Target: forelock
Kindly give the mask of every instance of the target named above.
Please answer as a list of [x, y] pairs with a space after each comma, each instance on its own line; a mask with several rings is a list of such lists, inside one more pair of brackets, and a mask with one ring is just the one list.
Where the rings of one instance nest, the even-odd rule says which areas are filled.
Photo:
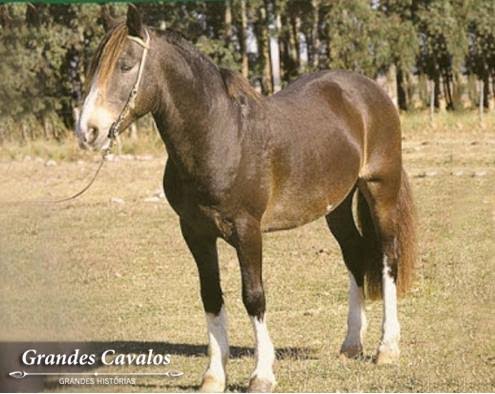
[[115, 26], [112, 30], [107, 33], [98, 47], [92, 59], [88, 74], [86, 79], [87, 89], [89, 84], [91, 84], [96, 74], [97, 78], [97, 83], [100, 88], [104, 89], [114, 69], [118, 59], [125, 45], [128, 32], [125, 22], [121, 22]]

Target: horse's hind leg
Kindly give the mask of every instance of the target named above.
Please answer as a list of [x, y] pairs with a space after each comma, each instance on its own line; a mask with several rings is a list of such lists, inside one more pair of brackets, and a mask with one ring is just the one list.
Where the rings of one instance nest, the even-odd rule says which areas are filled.
[[226, 374], [225, 369], [229, 354], [229, 348], [227, 334], [227, 324], [225, 308], [223, 303], [222, 292], [220, 285], [219, 269], [216, 242], [216, 237], [205, 234], [200, 234], [191, 226], [181, 220], [181, 229], [185, 240], [196, 262], [199, 274], [200, 282], [201, 296], [206, 316], [209, 342], [208, 354], [210, 358], [208, 368], [204, 374], [200, 390], [203, 392], [224, 392], [226, 383]]
[[353, 218], [352, 209], [352, 199], [354, 194], [354, 190], [347, 197], [336, 209], [326, 216], [327, 223], [332, 233], [340, 245], [344, 260], [349, 272], [349, 307], [347, 323], [347, 334], [340, 351], [342, 356], [353, 358], [359, 357], [362, 353], [363, 349], [363, 341], [367, 326], [364, 305], [364, 296], [363, 292], [364, 278], [364, 259], [365, 243], [357, 229]]
[[399, 352], [400, 328], [397, 310], [397, 287], [399, 248], [398, 230], [399, 222], [399, 192], [401, 183], [400, 176], [396, 177], [377, 177], [371, 180], [361, 180], [358, 187], [366, 198], [379, 239], [382, 255], [382, 261], [380, 266], [375, 267], [375, 274], [369, 276], [366, 282], [374, 280], [378, 282], [381, 278], [381, 283], [371, 283], [371, 286], [381, 287], [381, 294], [383, 298], [383, 308], [382, 335], [375, 360], [377, 364], [393, 363], [399, 360]]

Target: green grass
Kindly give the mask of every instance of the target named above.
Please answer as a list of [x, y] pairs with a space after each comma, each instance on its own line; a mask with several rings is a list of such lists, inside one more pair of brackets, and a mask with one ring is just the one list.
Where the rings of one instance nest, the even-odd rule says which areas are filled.
[[[345, 333], [347, 305], [347, 276], [338, 248], [322, 220], [294, 230], [264, 236], [264, 277], [267, 290], [268, 322], [274, 344], [280, 350], [276, 368], [279, 391], [402, 391], [489, 392], [494, 390], [493, 370], [495, 357], [494, 318], [494, 230], [495, 136], [493, 129], [476, 127], [476, 117], [469, 115], [449, 117], [428, 130], [426, 116], [414, 115], [404, 117], [404, 161], [411, 176], [419, 213], [420, 261], [416, 284], [410, 296], [400, 301], [399, 310], [402, 327], [401, 360], [398, 366], [377, 366], [368, 361], [340, 362], [337, 354]], [[165, 160], [157, 146], [156, 160], [107, 162], [95, 184], [81, 199], [59, 205], [30, 204], [21, 201], [64, 196], [78, 190], [93, 173], [96, 164], [90, 160], [62, 161], [52, 168], [37, 161], [0, 161], [0, 277], [0, 341], [51, 341], [88, 343], [114, 341], [127, 352], [153, 345], [157, 351], [172, 352], [172, 367], [186, 373], [181, 379], [139, 378], [135, 386], [62, 386], [51, 380], [44, 389], [51, 391], [119, 390], [124, 391], [195, 391], [208, 358], [196, 346], [206, 344], [205, 323], [199, 296], [196, 268], [180, 235], [177, 218], [166, 202], [150, 203], [143, 200], [160, 187]], [[229, 361], [229, 390], [244, 390], [255, 361], [244, 349], [253, 347], [252, 331], [240, 298], [240, 274], [234, 251], [221, 241], [220, 248], [222, 281], [229, 314], [231, 345], [242, 348]], [[380, 335], [381, 303], [370, 303], [367, 308], [370, 325], [365, 345], [366, 356], [373, 355]], [[112, 196], [124, 199], [124, 204], [111, 203]], [[130, 367], [124, 371], [140, 371], [144, 368]]]

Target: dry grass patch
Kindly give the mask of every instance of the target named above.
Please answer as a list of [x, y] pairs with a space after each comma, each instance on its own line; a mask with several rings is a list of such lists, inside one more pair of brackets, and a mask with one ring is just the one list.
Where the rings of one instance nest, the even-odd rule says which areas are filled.
[[[493, 370], [495, 353], [494, 322], [494, 160], [495, 136], [491, 129], [474, 128], [474, 119], [461, 117], [434, 130], [424, 127], [424, 118], [405, 118], [405, 165], [411, 175], [420, 217], [420, 264], [415, 290], [399, 304], [402, 327], [402, 356], [399, 366], [376, 366], [366, 360], [343, 363], [336, 357], [345, 332], [347, 304], [347, 276], [337, 245], [321, 220], [292, 231], [269, 234], [264, 239], [264, 275], [267, 290], [269, 325], [279, 355], [276, 367], [279, 391], [494, 391]], [[155, 351], [172, 352], [172, 367], [186, 372], [182, 379], [138, 378], [136, 386], [61, 386], [52, 381], [45, 386], [47, 391], [88, 390], [157, 391], [190, 391], [196, 389], [207, 361], [205, 353], [206, 336], [195, 265], [180, 236], [177, 218], [165, 201], [145, 202], [160, 186], [165, 160], [157, 154], [155, 160], [122, 160], [107, 163], [93, 188], [83, 198], [60, 205], [38, 205], [21, 202], [32, 199], [64, 196], [78, 189], [96, 168], [92, 161], [59, 162], [51, 168], [38, 161], [4, 161], [0, 163], [0, 276], [0, 341], [52, 341], [86, 343], [101, 342], [126, 352], [155, 347]], [[220, 242], [222, 279], [230, 320], [230, 339], [235, 351], [228, 367], [230, 390], [243, 391], [254, 363], [251, 351], [253, 341], [250, 325], [240, 299], [240, 273], [233, 250]], [[382, 306], [374, 302], [367, 307], [370, 323], [365, 352], [371, 357], [378, 342]], [[124, 203], [111, 202], [111, 197], [119, 197]], [[134, 366], [125, 371], [142, 370]]]

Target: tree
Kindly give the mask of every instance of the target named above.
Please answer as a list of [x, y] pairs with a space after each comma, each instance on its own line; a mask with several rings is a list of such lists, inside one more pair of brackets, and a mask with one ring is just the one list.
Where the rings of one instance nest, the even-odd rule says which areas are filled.
[[493, 92], [491, 96], [489, 92], [495, 90], [492, 84], [490, 90], [490, 76], [494, 82], [495, 80], [495, 2], [488, 0], [470, 1], [470, 7], [471, 11], [468, 15], [467, 25], [468, 43], [468, 51], [466, 59], [466, 68], [468, 73], [475, 74], [479, 80], [483, 81], [484, 93], [483, 101], [486, 108], [488, 107], [490, 99], [493, 100]]
[[414, 4], [413, 0], [381, 0], [378, 5], [378, 9], [383, 15], [383, 19], [385, 24], [387, 40], [390, 52], [389, 62], [389, 66], [394, 65], [396, 70], [397, 90], [398, 105], [400, 109], [407, 110], [409, 103], [408, 92], [406, 88], [406, 79], [415, 66], [417, 56], [419, 52], [419, 40], [416, 28], [413, 22], [414, 8]]
[[380, 72], [385, 70], [390, 58], [390, 50], [387, 40], [385, 23], [380, 13], [372, 8], [369, 2], [362, 0], [336, 0], [332, 5], [327, 17], [329, 34], [329, 52], [328, 67], [333, 68], [340, 68], [354, 70], [374, 78]]
[[433, 0], [422, 3], [417, 14], [417, 23], [420, 40], [420, 49], [417, 66], [420, 73], [427, 74], [434, 83], [435, 89], [435, 107], [439, 108], [442, 91], [447, 103], [447, 109], [453, 109], [452, 91], [453, 75], [460, 70], [467, 50], [467, 37], [465, 27], [465, 21], [458, 17], [453, 6], [453, 1], [445, 0]]
[[[241, 71], [243, 75], [259, 85], [264, 93], [269, 94], [303, 73], [326, 68], [355, 70], [373, 78], [380, 74], [396, 70], [398, 100], [400, 108], [408, 110], [414, 74], [433, 81], [435, 94], [433, 102], [438, 108], [445, 98], [447, 108], [455, 110], [455, 96], [459, 97], [461, 73], [483, 82], [483, 102], [486, 107], [492, 102], [495, 79], [495, 4], [492, 0], [223, 0], [219, 1], [177, 1], [157, 3], [139, 3], [145, 23], [158, 30], [170, 28], [181, 33], [220, 66]], [[84, 97], [88, 64], [104, 33], [100, 15], [102, 6], [94, 4], [4, 4], [0, 7], [0, 73], [9, 77], [0, 79], [0, 139], [5, 139], [7, 128], [27, 139], [39, 136], [62, 138], [65, 129], [73, 127], [73, 111]], [[125, 15], [127, 5], [117, 3], [107, 6], [117, 19]]]

